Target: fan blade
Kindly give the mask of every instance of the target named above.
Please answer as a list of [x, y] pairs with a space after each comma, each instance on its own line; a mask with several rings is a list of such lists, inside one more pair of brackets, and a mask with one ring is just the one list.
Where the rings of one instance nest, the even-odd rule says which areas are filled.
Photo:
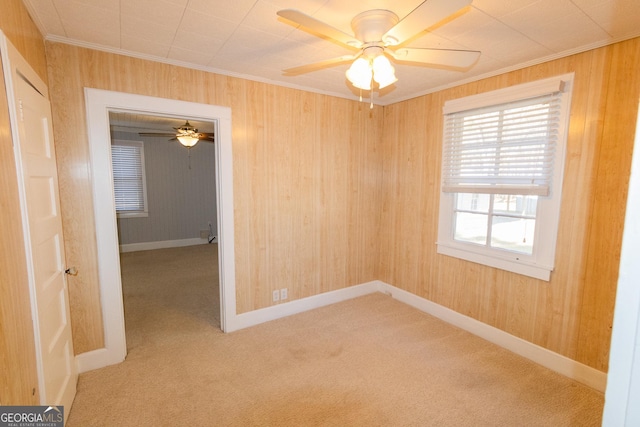
[[399, 45], [420, 32], [434, 25], [453, 14], [459, 10], [471, 4], [472, 0], [426, 0], [411, 12], [387, 32], [381, 39], [388, 45]]
[[402, 48], [392, 52], [389, 48], [384, 51], [390, 54], [394, 59], [400, 62], [408, 62], [426, 64], [464, 69], [471, 67], [478, 59], [481, 52], [477, 51], [461, 50], [435, 49], [421, 48]]
[[141, 132], [140, 131], [139, 136], [158, 137], [175, 137], [176, 135], [176, 133], [175, 132], [171, 133], [163, 133], [145, 132]]
[[354, 55], [347, 55], [326, 60], [314, 63], [292, 68], [287, 69], [282, 71], [286, 75], [297, 75], [336, 65], [354, 60], [358, 58], [361, 53]]
[[359, 48], [363, 43], [353, 36], [343, 32], [329, 25], [299, 11], [294, 9], [285, 9], [277, 12], [277, 15], [295, 23], [320, 35], [332, 39], [350, 47]]

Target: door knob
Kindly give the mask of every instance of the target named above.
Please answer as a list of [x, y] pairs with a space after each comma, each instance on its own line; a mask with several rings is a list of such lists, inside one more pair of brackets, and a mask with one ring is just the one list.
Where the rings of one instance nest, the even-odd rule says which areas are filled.
[[79, 273], [78, 272], [76, 268], [77, 267], [69, 267], [71, 268], [67, 268], [64, 272], [69, 275], [75, 276]]

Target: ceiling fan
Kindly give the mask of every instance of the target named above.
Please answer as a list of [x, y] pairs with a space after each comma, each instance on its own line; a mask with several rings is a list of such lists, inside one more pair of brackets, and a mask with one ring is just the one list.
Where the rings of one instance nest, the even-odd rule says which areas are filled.
[[188, 120], [186, 120], [185, 124], [179, 127], [172, 127], [177, 132], [169, 133], [140, 132], [139, 136], [148, 136], [159, 137], [161, 136], [172, 137], [171, 140], [178, 140], [184, 147], [191, 148], [201, 140], [209, 142], [214, 142], [214, 134], [210, 133], [198, 132], [198, 130], [190, 124]]
[[480, 55], [480, 51], [419, 48], [405, 48], [400, 46], [422, 31], [440, 22], [470, 4], [473, 0], [428, 0], [423, 2], [401, 20], [393, 11], [380, 9], [368, 10], [355, 16], [351, 22], [354, 35], [348, 34], [297, 10], [289, 9], [277, 11], [279, 16], [313, 32], [323, 38], [328, 38], [338, 42], [349, 48], [359, 50], [355, 54], [343, 56], [284, 70], [285, 75], [297, 75], [347, 62], [354, 61], [346, 74], [347, 79], [357, 88], [370, 91], [375, 81], [379, 90], [396, 82], [395, 70], [388, 57], [399, 63], [437, 67], [463, 71], [476, 63]]

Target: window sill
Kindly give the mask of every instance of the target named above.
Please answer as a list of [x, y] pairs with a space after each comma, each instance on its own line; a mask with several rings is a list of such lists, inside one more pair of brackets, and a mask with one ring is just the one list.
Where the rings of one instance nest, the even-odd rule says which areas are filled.
[[550, 281], [550, 274], [553, 269], [551, 266], [546, 266], [518, 259], [518, 254], [510, 254], [503, 257], [480, 253], [453, 246], [445, 243], [437, 243], [437, 253], [504, 270], [546, 281]]

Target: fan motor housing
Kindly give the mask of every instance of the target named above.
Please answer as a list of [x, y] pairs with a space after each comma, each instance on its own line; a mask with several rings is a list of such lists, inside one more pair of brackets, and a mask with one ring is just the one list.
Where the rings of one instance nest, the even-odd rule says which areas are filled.
[[382, 9], [375, 9], [360, 13], [353, 18], [351, 22], [351, 26], [357, 39], [366, 44], [372, 42], [382, 41], [382, 36], [400, 21], [397, 15], [391, 11]]

